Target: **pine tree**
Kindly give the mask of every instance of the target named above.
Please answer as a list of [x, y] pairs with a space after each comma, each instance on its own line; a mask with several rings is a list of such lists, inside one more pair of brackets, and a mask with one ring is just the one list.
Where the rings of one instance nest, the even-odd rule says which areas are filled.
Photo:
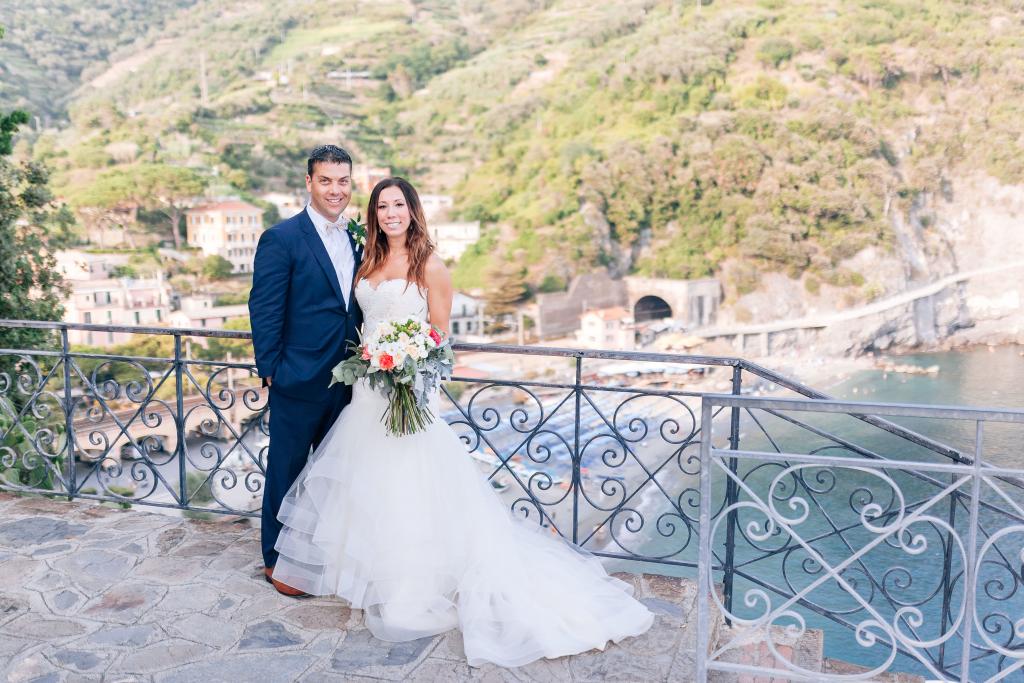
[[486, 314], [492, 319], [490, 331], [500, 333], [511, 328], [509, 320], [517, 310], [518, 306], [529, 298], [530, 290], [526, 282], [526, 268], [507, 259], [503, 259], [496, 262], [486, 273], [486, 280], [488, 287], [483, 297], [486, 305]]
[[181, 221], [188, 201], [202, 193], [207, 181], [190, 168], [148, 163], [116, 168], [103, 173], [90, 185], [83, 188], [76, 193], [74, 200], [80, 206], [111, 210], [121, 208], [136, 212], [140, 207], [161, 212], [168, 218], [168, 228], [176, 249], [182, 248]]

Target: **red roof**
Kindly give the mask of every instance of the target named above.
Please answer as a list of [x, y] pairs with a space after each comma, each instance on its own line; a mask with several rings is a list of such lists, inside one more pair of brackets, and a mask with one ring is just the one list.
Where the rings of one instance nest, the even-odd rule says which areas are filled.
[[262, 213], [262, 209], [247, 202], [236, 200], [224, 201], [200, 205], [188, 210], [187, 213], [201, 213], [216, 212], [239, 211], [257, 212]]

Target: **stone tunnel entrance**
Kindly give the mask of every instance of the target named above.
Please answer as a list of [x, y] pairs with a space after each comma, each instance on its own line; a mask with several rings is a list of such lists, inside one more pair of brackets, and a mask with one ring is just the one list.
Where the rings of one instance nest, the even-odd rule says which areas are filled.
[[647, 295], [640, 298], [634, 306], [634, 320], [638, 323], [672, 317], [672, 310], [668, 303], [663, 299], [659, 297], [651, 295]]

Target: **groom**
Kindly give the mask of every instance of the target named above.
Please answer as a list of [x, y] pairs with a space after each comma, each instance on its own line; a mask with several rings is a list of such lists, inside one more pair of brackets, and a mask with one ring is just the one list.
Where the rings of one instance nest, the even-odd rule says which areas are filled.
[[262, 510], [262, 547], [266, 578], [282, 594], [299, 597], [306, 594], [270, 578], [278, 556], [274, 547], [282, 527], [276, 517], [287, 492], [304, 467], [311, 450], [316, 448], [351, 397], [351, 387], [339, 383], [328, 389], [331, 368], [347, 356], [348, 341], [356, 341], [362, 314], [354, 299], [353, 280], [362, 255], [347, 228], [347, 219], [341, 216], [351, 197], [352, 160], [347, 152], [333, 144], [316, 148], [308, 159], [306, 183], [310, 198], [305, 210], [262, 233], [256, 252], [249, 306], [257, 370], [269, 392], [270, 436]]

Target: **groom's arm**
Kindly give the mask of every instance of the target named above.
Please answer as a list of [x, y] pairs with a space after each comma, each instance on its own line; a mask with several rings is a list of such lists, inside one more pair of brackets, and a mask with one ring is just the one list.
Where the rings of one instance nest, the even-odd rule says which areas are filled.
[[290, 258], [277, 230], [271, 229], [261, 235], [255, 255], [253, 282], [249, 300], [249, 308], [255, 359], [258, 373], [261, 377], [269, 379], [273, 376], [279, 362], [282, 348], [282, 338], [290, 276]]

